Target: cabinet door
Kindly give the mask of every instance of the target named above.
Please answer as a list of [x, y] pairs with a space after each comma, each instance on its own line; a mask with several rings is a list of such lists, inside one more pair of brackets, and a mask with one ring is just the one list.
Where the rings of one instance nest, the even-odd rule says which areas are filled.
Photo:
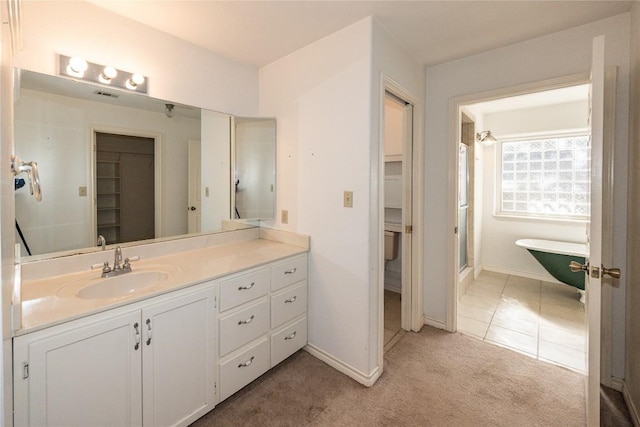
[[52, 426], [123, 426], [140, 425], [142, 421], [141, 400], [141, 345], [135, 346], [140, 337], [136, 333], [136, 327], [140, 327], [139, 311], [83, 325], [81, 321], [48, 329], [46, 335], [37, 333], [15, 338], [14, 345], [15, 425]]
[[213, 408], [215, 395], [214, 358], [213, 344], [214, 340], [214, 293], [213, 288], [190, 294], [144, 309], [142, 313], [143, 327], [142, 343], [143, 349], [143, 424], [149, 426], [162, 426], [187, 425]]

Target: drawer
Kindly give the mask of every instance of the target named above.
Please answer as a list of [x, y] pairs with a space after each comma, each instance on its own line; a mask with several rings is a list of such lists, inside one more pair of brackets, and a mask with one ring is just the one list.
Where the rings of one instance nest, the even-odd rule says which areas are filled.
[[271, 338], [271, 365], [272, 367], [279, 363], [303, 347], [307, 344], [307, 318], [306, 316], [290, 325], [286, 326], [273, 334]]
[[220, 401], [224, 400], [257, 378], [269, 369], [269, 340], [265, 337], [258, 341], [246, 350], [239, 354], [225, 361], [220, 364], [220, 374], [219, 378], [220, 384]]
[[222, 281], [220, 285], [220, 311], [222, 312], [265, 295], [269, 292], [270, 286], [270, 270], [265, 268], [257, 271]]
[[275, 328], [300, 315], [307, 311], [307, 283], [304, 279], [303, 281], [290, 287], [284, 289], [271, 297], [271, 329]]
[[271, 290], [274, 291], [307, 278], [307, 255], [283, 261], [273, 265], [271, 276]]
[[264, 334], [268, 332], [270, 328], [270, 307], [269, 300], [265, 298], [260, 301], [252, 304], [238, 311], [230, 313], [219, 319], [219, 354], [221, 357]]

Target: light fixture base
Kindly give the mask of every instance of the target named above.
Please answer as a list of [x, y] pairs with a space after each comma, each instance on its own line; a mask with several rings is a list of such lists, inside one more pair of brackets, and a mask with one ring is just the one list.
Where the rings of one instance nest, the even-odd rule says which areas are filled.
[[[148, 78], [138, 73], [133, 73], [116, 69], [110, 66], [106, 66], [85, 61], [87, 67], [80, 72], [75, 68], [71, 66], [72, 57], [59, 54], [59, 75], [75, 79], [91, 82], [110, 87], [115, 87], [138, 93], [147, 94], [148, 84]], [[75, 62], [77, 57], [73, 57]]]

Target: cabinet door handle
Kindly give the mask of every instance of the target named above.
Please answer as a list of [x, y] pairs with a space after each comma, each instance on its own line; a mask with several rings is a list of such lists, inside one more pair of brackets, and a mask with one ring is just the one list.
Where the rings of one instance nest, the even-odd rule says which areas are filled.
[[135, 334], [134, 336], [135, 342], [134, 350], [138, 350], [140, 345], [140, 335], [139, 324], [137, 322], [134, 324]]
[[251, 317], [245, 320], [242, 320], [238, 321], [238, 325], [245, 325], [250, 323], [254, 320], [255, 316], [256, 315], [251, 315]]
[[244, 362], [239, 364], [238, 367], [239, 368], [247, 367], [251, 365], [255, 357], [253, 355], [250, 359]]
[[290, 298], [285, 300], [284, 302], [287, 303], [292, 303], [296, 301], [297, 297], [298, 296], [294, 296]]
[[255, 282], [252, 282], [248, 285], [238, 287], [238, 289], [239, 291], [244, 290], [248, 290], [252, 288], [255, 284]]
[[150, 345], [152, 338], [152, 333], [151, 320], [147, 318], [146, 323], [148, 328], [147, 332], [148, 338], [146, 342], [147, 345]]
[[292, 268], [294, 269], [287, 270], [283, 273], [286, 274], [294, 274], [297, 270], [297, 268]]
[[294, 339], [297, 333], [297, 331], [294, 331], [293, 333], [289, 335], [284, 337], [285, 342], [286, 340], [290, 340]]

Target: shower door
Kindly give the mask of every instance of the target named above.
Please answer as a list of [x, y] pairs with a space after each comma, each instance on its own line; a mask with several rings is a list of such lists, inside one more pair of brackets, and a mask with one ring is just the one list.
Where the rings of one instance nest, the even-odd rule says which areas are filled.
[[459, 174], [458, 211], [459, 249], [459, 271], [463, 271], [468, 265], [468, 253], [467, 249], [468, 245], [468, 204], [469, 168], [468, 149], [467, 145], [461, 143], [459, 150]]

